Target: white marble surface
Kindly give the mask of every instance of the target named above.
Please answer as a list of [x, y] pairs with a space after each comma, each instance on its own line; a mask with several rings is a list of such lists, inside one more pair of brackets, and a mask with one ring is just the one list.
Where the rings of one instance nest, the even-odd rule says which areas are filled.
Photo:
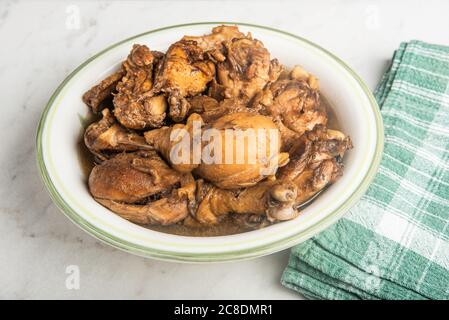
[[[266, 257], [244, 262], [208, 265], [190, 265], [169, 263], [139, 258], [103, 245], [79, 229], [65, 218], [52, 203], [39, 178], [35, 164], [35, 130], [41, 111], [56, 86], [81, 62], [104, 47], [129, 36], [162, 26], [198, 21], [236, 21], [256, 23], [283, 29], [310, 39], [331, 50], [353, 66], [373, 89], [394, 49], [404, 40], [417, 39], [449, 45], [449, 21], [447, 17], [449, 2], [445, 1], [271, 1], [156, 1], [152, 2], [136, 1], [14, 1], [0, 0], [0, 86], [1, 90], [0, 115], [0, 249], [0, 298], [177, 298], [181, 299], [242, 298], [301, 298], [297, 294], [280, 286], [279, 279], [288, 257], [286, 251]], [[65, 286], [68, 265], [79, 265], [81, 280], [79, 290], [68, 290]], [[79, 23], [73, 16], [79, 11]]]

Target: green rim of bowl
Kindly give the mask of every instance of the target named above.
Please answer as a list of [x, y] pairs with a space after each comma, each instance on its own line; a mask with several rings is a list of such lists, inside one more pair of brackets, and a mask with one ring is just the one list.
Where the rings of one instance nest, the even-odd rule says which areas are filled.
[[[338, 220], [358, 201], [365, 192], [373, 179], [379, 166], [383, 151], [384, 137], [382, 119], [376, 100], [369, 89], [363, 81], [347, 64], [327, 50], [308, 40], [288, 32], [269, 27], [247, 23], [225, 22], [200, 22], [194, 23], [174, 25], [149, 31], [126, 39], [108, 47], [87, 60], [74, 70], [59, 86], [53, 94], [45, 107], [38, 126], [36, 138], [37, 158], [37, 164], [42, 179], [52, 199], [62, 212], [74, 223], [82, 229], [96, 238], [114, 247], [140, 256], [172, 261], [195, 262], [209, 262], [234, 261], [258, 257], [276, 252], [293, 246], [312, 237]], [[325, 218], [308, 228], [296, 234], [274, 242], [241, 250], [223, 253], [181, 253], [154, 249], [126, 241], [108, 233], [85, 220], [72, 208], [67, 203], [58, 191], [50, 178], [43, 156], [43, 131], [47, 116], [56, 98], [68, 82], [81, 70], [88, 64], [112, 49], [124, 43], [142, 36], [166, 30], [190, 26], [205, 25], [219, 25], [221, 24], [245, 26], [268, 30], [303, 42], [328, 55], [347, 71], [359, 84], [369, 101], [376, 120], [376, 145], [373, 158], [369, 168], [361, 182], [350, 197]]]

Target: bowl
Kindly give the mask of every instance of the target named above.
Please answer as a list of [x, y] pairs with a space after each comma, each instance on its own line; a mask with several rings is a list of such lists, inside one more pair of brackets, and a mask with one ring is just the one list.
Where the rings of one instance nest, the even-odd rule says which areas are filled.
[[[240, 260], [266, 255], [295, 245], [315, 235], [339, 219], [356, 203], [366, 190], [373, 178], [379, 165], [383, 147], [383, 130], [382, 121], [376, 101], [367, 87], [356, 73], [336, 56], [312, 42], [290, 33], [267, 27], [243, 23], [206, 22], [172, 26], [146, 32], [114, 44], [84, 62], [65, 79], [53, 94], [43, 112], [37, 131], [37, 160], [40, 173], [53, 201], [70, 220], [91, 235], [112, 246], [137, 255], [173, 261], [210, 262]], [[190, 237], [173, 235], [159, 232], [128, 222], [97, 203], [89, 193], [83, 168], [79, 158], [78, 143], [82, 135], [83, 125], [81, 119], [85, 119], [90, 112], [81, 99], [83, 93], [117, 68], [127, 55], [134, 43], [146, 44], [153, 50], [166, 51], [169, 45], [185, 35], [200, 35], [209, 33], [212, 27], [221, 24], [238, 25], [243, 32], [251, 32], [255, 38], [262, 40], [272, 55], [288, 67], [299, 64], [320, 79], [321, 91], [332, 106], [343, 131], [351, 136], [355, 147], [344, 156], [345, 168], [343, 177], [327, 189], [295, 219], [272, 225], [262, 229], [239, 234], [213, 237]]]

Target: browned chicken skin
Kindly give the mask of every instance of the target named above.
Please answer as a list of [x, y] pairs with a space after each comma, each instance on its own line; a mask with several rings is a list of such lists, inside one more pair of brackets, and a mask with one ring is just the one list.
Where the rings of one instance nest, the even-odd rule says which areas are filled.
[[229, 41], [224, 42], [225, 61], [218, 63], [217, 73], [218, 83], [224, 90], [224, 98], [238, 98], [245, 102], [249, 102], [252, 98], [270, 82], [277, 80], [283, 68], [276, 59], [270, 60], [270, 54], [260, 40], [252, 39], [250, 35], [245, 38], [235, 38]]
[[[202, 119], [198, 114], [192, 114], [188, 119], [186, 125], [178, 124], [171, 127], [165, 127], [145, 132], [145, 138], [147, 143], [161, 153], [167, 162], [176, 170], [182, 173], [194, 171], [195, 174], [211, 182], [222, 189], [233, 189], [251, 186], [267, 177], [271, 167], [275, 171], [276, 167], [285, 165], [288, 161], [288, 153], [279, 153], [280, 141], [273, 145], [276, 149], [270, 150], [270, 130], [278, 130], [270, 118], [257, 114], [243, 112], [241, 113], [232, 113], [221, 117], [209, 125], [208, 129], [215, 129], [220, 142], [214, 141], [210, 144], [206, 143], [201, 145], [199, 150], [194, 150], [194, 138], [193, 127], [195, 120], [201, 127]], [[267, 157], [271, 157], [270, 161], [264, 161], [259, 156], [257, 148], [251, 148], [251, 141], [248, 136], [242, 135], [242, 146], [245, 150], [238, 150], [237, 135], [231, 135], [231, 141], [233, 149], [231, 163], [226, 163], [226, 130], [232, 134], [239, 130], [243, 133], [250, 129], [255, 130], [262, 129], [267, 141], [263, 155]], [[182, 136], [187, 135], [187, 143], [190, 147], [190, 157], [185, 162], [177, 163], [183, 156], [176, 157], [175, 147], [180, 145], [183, 140]], [[192, 155], [197, 154], [203, 155], [213, 153], [214, 148], [222, 149], [219, 162], [208, 162], [202, 158], [195, 160]], [[173, 139], [174, 131], [184, 129], [182, 134]], [[217, 147], [210, 148], [211, 152], [205, 152], [205, 148], [213, 144]], [[236, 161], [239, 154], [241, 161]]]
[[145, 200], [148, 197], [172, 189], [182, 178], [181, 174], [173, 170], [154, 152], [146, 152], [140, 151], [135, 153], [128, 153], [120, 154], [94, 167], [89, 177], [89, 188], [91, 193], [95, 198], [113, 200], [128, 203], [133, 203]]
[[[147, 143], [161, 154], [166, 161], [170, 164], [172, 168], [181, 173], [189, 173], [197, 167], [199, 166], [200, 162], [193, 159], [193, 155], [197, 153], [197, 151], [193, 150], [194, 124], [199, 125], [200, 128], [203, 123], [202, 118], [197, 114], [193, 114], [187, 119], [186, 124], [176, 124], [170, 127], [164, 127], [148, 131], [144, 135]], [[189, 143], [189, 150], [188, 159], [183, 159], [182, 154], [177, 153], [175, 148], [177, 145], [181, 146], [181, 143]], [[175, 161], [172, 152], [179, 157], [179, 162]], [[180, 148], [180, 153], [183, 151]]]
[[282, 79], [270, 84], [261, 92], [257, 96], [253, 102], [253, 108], [260, 110], [260, 112], [271, 116], [278, 121], [280, 129], [284, 136], [283, 140], [289, 146], [292, 140], [299, 137], [306, 132], [312, 130], [318, 125], [326, 125], [327, 121], [326, 111], [320, 102], [317, 79], [312, 76], [301, 74], [301, 67], [295, 67], [291, 73], [289, 79]]
[[121, 69], [114, 73], [103, 80], [97, 85], [92, 88], [85, 93], [82, 98], [86, 105], [90, 107], [95, 114], [101, 111], [102, 107], [104, 107], [103, 102], [115, 92], [117, 84], [118, 84], [124, 75], [124, 71]]
[[111, 113], [109, 109], [104, 109], [102, 112], [103, 118], [97, 122], [90, 125], [86, 130], [84, 136], [84, 140], [85, 144], [92, 154], [96, 156], [98, 160], [103, 161], [110, 157], [111, 153], [135, 151], [142, 149], [152, 149], [146, 143], [144, 137], [119, 125]]
[[230, 40], [237, 38], [237, 39], [246, 37], [239, 30], [237, 26], [219, 26], [212, 29], [212, 33], [207, 35], [201, 36], [184, 36], [181, 40], [195, 41], [200, 48], [205, 52], [206, 52], [216, 61], [224, 61], [225, 57], [223, 53], [223, 43]]
[[256, 109], [247, 107], [243, 102], [238, 99], [233, 98], [229, 99], [224, 99], [219, 102], [215, 99], [209, 96], [200, 95], [191, 98], [188, 100], [190, 107], [190, 112], [200, 114], [202, 118], [205, 123], [211, 123], [217, 120], [223, 116], [233, 113], [242, 112], [258, 114]]
[[186, 40], [182, 40], [171, 45], [166, 54], [156, 79], [155, 90], [163, 92], [168, 94], [169, 112], [171, 119], [177, 122], [184, 120], [189, 109], [186, 97], [197, 95], [205, 91], [207, 85], [213, 78], [215, 74], [215, 64], [206, 56], [204, 51], [199, 47], [195, 41]]
[[[288, 153], [280, 153], [280, 135], [272, 136], [270, 130], [277, 132], [277, 128], [270, 118], [257, 114], [245, 112], [235, 112], [223, 116], [211, 123], [210, 127], [219, 131], [221, 142], [221, 159], [220, 163], [206, 163], [203, 161], [194, 171], [197, 175], [209, 181], [218, 187], [224, 189], [233, 189], [252, 186], [276, 172], [277, 167], [284, 166], [289, 160]], [[226, 135], [227, 131], [231, 136], [229, 145], [232, 150], [232, 161], [226, 163]], [[265, 139], [266, 145], [262, 147], [262, 142], [256, 134], [258, 129], [261, 129], [261, 138]], [[238, 144], [238, 132], [244, 133], [241, 145]], [[240, 163], [236, 158], [241, 157]], [[261, 148], [255, 148], [258, 144]], [[250, 138], [252, 135], [255, 139]]]
[[[132, 204], [106, 199], [94, 198], [100, 203], [122, 217], [132, 222], [144, 225], [156, 225], [154, 224], [167, 225], [173, 224], [183, 220], [189, 215], [188, 207], [188, 203], [195, 193], [195, 183], [191, 175], [184, 175], [179, 178], [180, 188], [174, 189], [169, 193], [165, 192], [160, 199], [155, 200], [142, 204]], [[161, 183], [160, 179], [159, 182], [154, 183]]]
[[155, 95], [152, 90], [154, 83], [154, 70], [163, 58], [163, 54], [158, 52], [150, 51], [148, 47], [144, 45], [134, 45], [132, 50], [126, 61], [122, 64], [126, 74], [117, 85], [118, 92], [114, 98], [114, 114], [118, 121], [124, 126], [128, 128], [135, 129], [156, 128], [161, 126], [165, 118], [167, 106], [166, 98], [162, 95]]
[[325, 127], [319, 126], [313, 131], [303, 136], [291, 149], [289, 153], [291, 158], [289, 163], [278, 171], [276, 179], [293, 181], [298, 188], [296, 205], [300, 205], [318, 192], [341, 176], [343, 168], [341, 160], [347, 150], [352, 148], [352, 143], [349, 137], [338, 131], [326, 129]]
[[164, 225], [168, 225], [176, 223], [185, 219], [188, 214], [187, 203], [185, 200], [181, 200], [175, 196], [172, 196], [160, 199], [145, 205], [129, 204], [106, 199], [95, 199], [101, 204], [125, 219], [138, 224], [147, 225], [152, 225], [157, 224]]
[[297, 216], [297, 212], [294, 208], [294, 201], [297, 195], [296, 185], [288, 181], [283, 182], [275, 181], [264, 181], [252, 187], [241, 190], [224, 190], [210, 185], [201, 200], [196, 211], [195, 217], [201, 224], [215, 224], [219, 223], [221, 217], [230, 213], [239, 214], [266, 215], [269, 219], [278, 220], [286, 220], [291, 219]]
[[[347, 150], [352, 148], [351, 139], [341, 132], [327, 128], [327, 112], [320, 99], [318, 79], [297, 65], [288, 73], [277, 60], [272, 58], [262, 42], [240, 32], [236, 26], [214, 27], [211, 34], [200, 36], [186, 36], [169, 47], [166, 54], [151, 50], [145, 45], [135, 45], [120, 69], [84, 94], [83, 101], [96, 113], [102, 110], [102, 119], [90, 125], [85, 131], [84, 142], [100, 163], [92, 169], [88, 182], [90, 192], [96, 201], [125, 219], [143, 225], [167, 225], [180, 223], [190, 227], [219, 225], [227, 216], [231, 216], [237, 223], [255, 228], [294, 218], [299, 215], [303, 205], [340, 177], [343, 172], [342, 158]], [[244, 140], [243, 149], [236, 149], [236, 140], [232, 140], [233, 163], [226, 163], [224, 143], [220, 152], [211, 148], [207, 141], [194, 135], [197, 130], [216, 129], [216, 138], [226, 142], [226, 132], [243, 130], [272, 129], [278, 132], [276, 150], [258, 148], [257, 162], [249, 162], [253, 141]], [[188, 163], [173, 161], [173, 155], [179, 155], [179, 141], [189, 141]], [[223, 163], [204, 161], [204, 155], [217, 156]], [[198, 149], [195, 145], [199, 138], [202, 143]], [[106, 108], [111, 100], [115, 108]], [[271, 162], [261, 162], [259, 156], [266, 160], [270, 158]], [[236, 161], [238, 155], [244, 163]]]
[[287, 165], [279, 169], [275, 180], [267, 180], [252, 187], [238, 190], [226, 190], [211, 186], [204, 187], [203, 195], [199, 196], [200, 200], [197, 208], [195, 218], [202, 224], [218, 224], [221, 216], [231, 213], [245, 215], [265, 215], [269, 221], [280, 221], [292, 219], [299, 215], [298, 207], [328, 185], [334, 182], [341, 176], [343, 167], [341, 160], [346, 150], [352, 148], [351, 139], [338, 131], [328, 129], [321, 126], [296, 143], [290, 153], [292, 158]]

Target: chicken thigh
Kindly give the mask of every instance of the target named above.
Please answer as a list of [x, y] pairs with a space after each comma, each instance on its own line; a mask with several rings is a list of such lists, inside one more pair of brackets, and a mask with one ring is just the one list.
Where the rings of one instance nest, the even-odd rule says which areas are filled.
[[[288, 161], [288, 153], [279, 153], [280, 143], [280, 138], [276, 127], [269, 117], [243, 112], [236, 112], [221, 117], [207, 126], [202, 128], [202, 117], [197, 114], [192, 114], [188, 119], [186, 125], [178, 124], [171, 127], [165, 127], [149, 131], [144, 134], [147, 143], [161, 153], [165, 159], [176, 170], [183, 173], [192, 172], [223, 189], [233, 189], [251, 186], [271, 175], [275, 174], [277, 167], [285, 165]], [[194, 132], [196, 121], [198, 129], [203, 129], [206, 135], [210, 134], [209, 141], [203, 136], [197, 137]], [[187, 153], [186, 158], [180, 153]]]
[[112, 155], [119, 152], [125, 152], [136, 151], [142, 149], [152, 149], [145, 141], [144, 137], [119, 125], [108, 108], [102, 111], [103, 118], [97, 122], [90, 125], [86, 130], [84, 134], [84, 140], [85, 144], [92, 154], [96, 156], [98, 160], [103, 161], [107, 159]]
[[275, 82], [270, 84], [262, 91], [257, 94], [252, 103], [252, 108], [263, 114], [271, 116], [278, 127], [280, 131], [283, 145], [282, 150], [288, 150], [293, 144], [297, 140], [306, 132], [313, 130], [317, 125], [326, 125], [328, 120], [325, 106], [321, 102], [318, 89], [318, 81], [313, 75], [306, 73], [301, 67], [297, 66], [290, 72], [288, 77], [279, 79]]
[[283, 69], [277, 59], [271, 60], [269, 51], [263, 45], [261, 41], [254, 39], [249, 35], [243, 38], [235, 38], [223, 43], [224, 47], [225, 61], [218, 63], [217, 73], [218, 85], [223, 88], [223, 94], [225, 98], [237, 98], [247, 103], [270, 82], [277, 80]]
[[139, 151], [135, 153], [123, 153], [103, 162], [99, 165], [95, 166], [90, 174], [88, 183], [91, 194], [97, 199], [104, 199], [129, 203], [133, 203], [145, 200], [147, 198], [158, 193], [170, 191], [181, 180], [182, 175], [172, 169], [154, 152]]
[[150, 51], [147, 46], [135, 44], [127, 59], [123, 64], [123, 68], [126, 73], [122, 79], [117, 85], [118, 92], [115, 96], [113, 102], [115, 107], [114, 114], [118, 121], [124, 126], [131, 129], [135, 129], [156, 128], [162, 126], [166, 113], [167, 105], [166, 98], [162, 95], [157, 95], [153, 93], [154, 78], [153, 73], [164, 56], [161, 52]]
[[169, 225], [177, 223], [187, 218], [189, 211], [188, 203], [194, 197], [196, 185], [193, 177], [189, 174], [180, 176], [179, 181], [180, 188], [173, 188], [170, 192], [168, 188], [155, 196], [149, 198], [145, 203], [133, 204], [109, 199], [95, 198], [96, 201], [117, 214], [123, 218], [135, 223], [146, 225]]
[[155, 87], [156, 92], [160, 91], [168, 94], [169, 114], [173, 121], [178, 122], [184, 120], [188, 112], [189, 106], [186, 97], [197, 95], [205, 91], [207, 85], [213, 78], [215, 74], [215, 65], [207, 56], [200, 46], [197, 45], [196, 41], [186, 40], [182, 40], [171, 45], [166, 54], [160, 69], [157, 75]]
[[210, 155], [211, 161], [204, 161], [195, 169], [194, 173], [212, 183], [219, 188], [228, 189], [234, 189], [252, 186], [270, 176], [275, 174], [278, 167], [284, 166], [289, 160], [288, 153], [280, 152], [280, 138], [277, 128], [270, 118], [257, 114], [245, 112], [236, 112], [222, 116], [210, 124], [210, 128], [216, 131], [213, 142], [205, 145], [202, 150], [203, 156]]

